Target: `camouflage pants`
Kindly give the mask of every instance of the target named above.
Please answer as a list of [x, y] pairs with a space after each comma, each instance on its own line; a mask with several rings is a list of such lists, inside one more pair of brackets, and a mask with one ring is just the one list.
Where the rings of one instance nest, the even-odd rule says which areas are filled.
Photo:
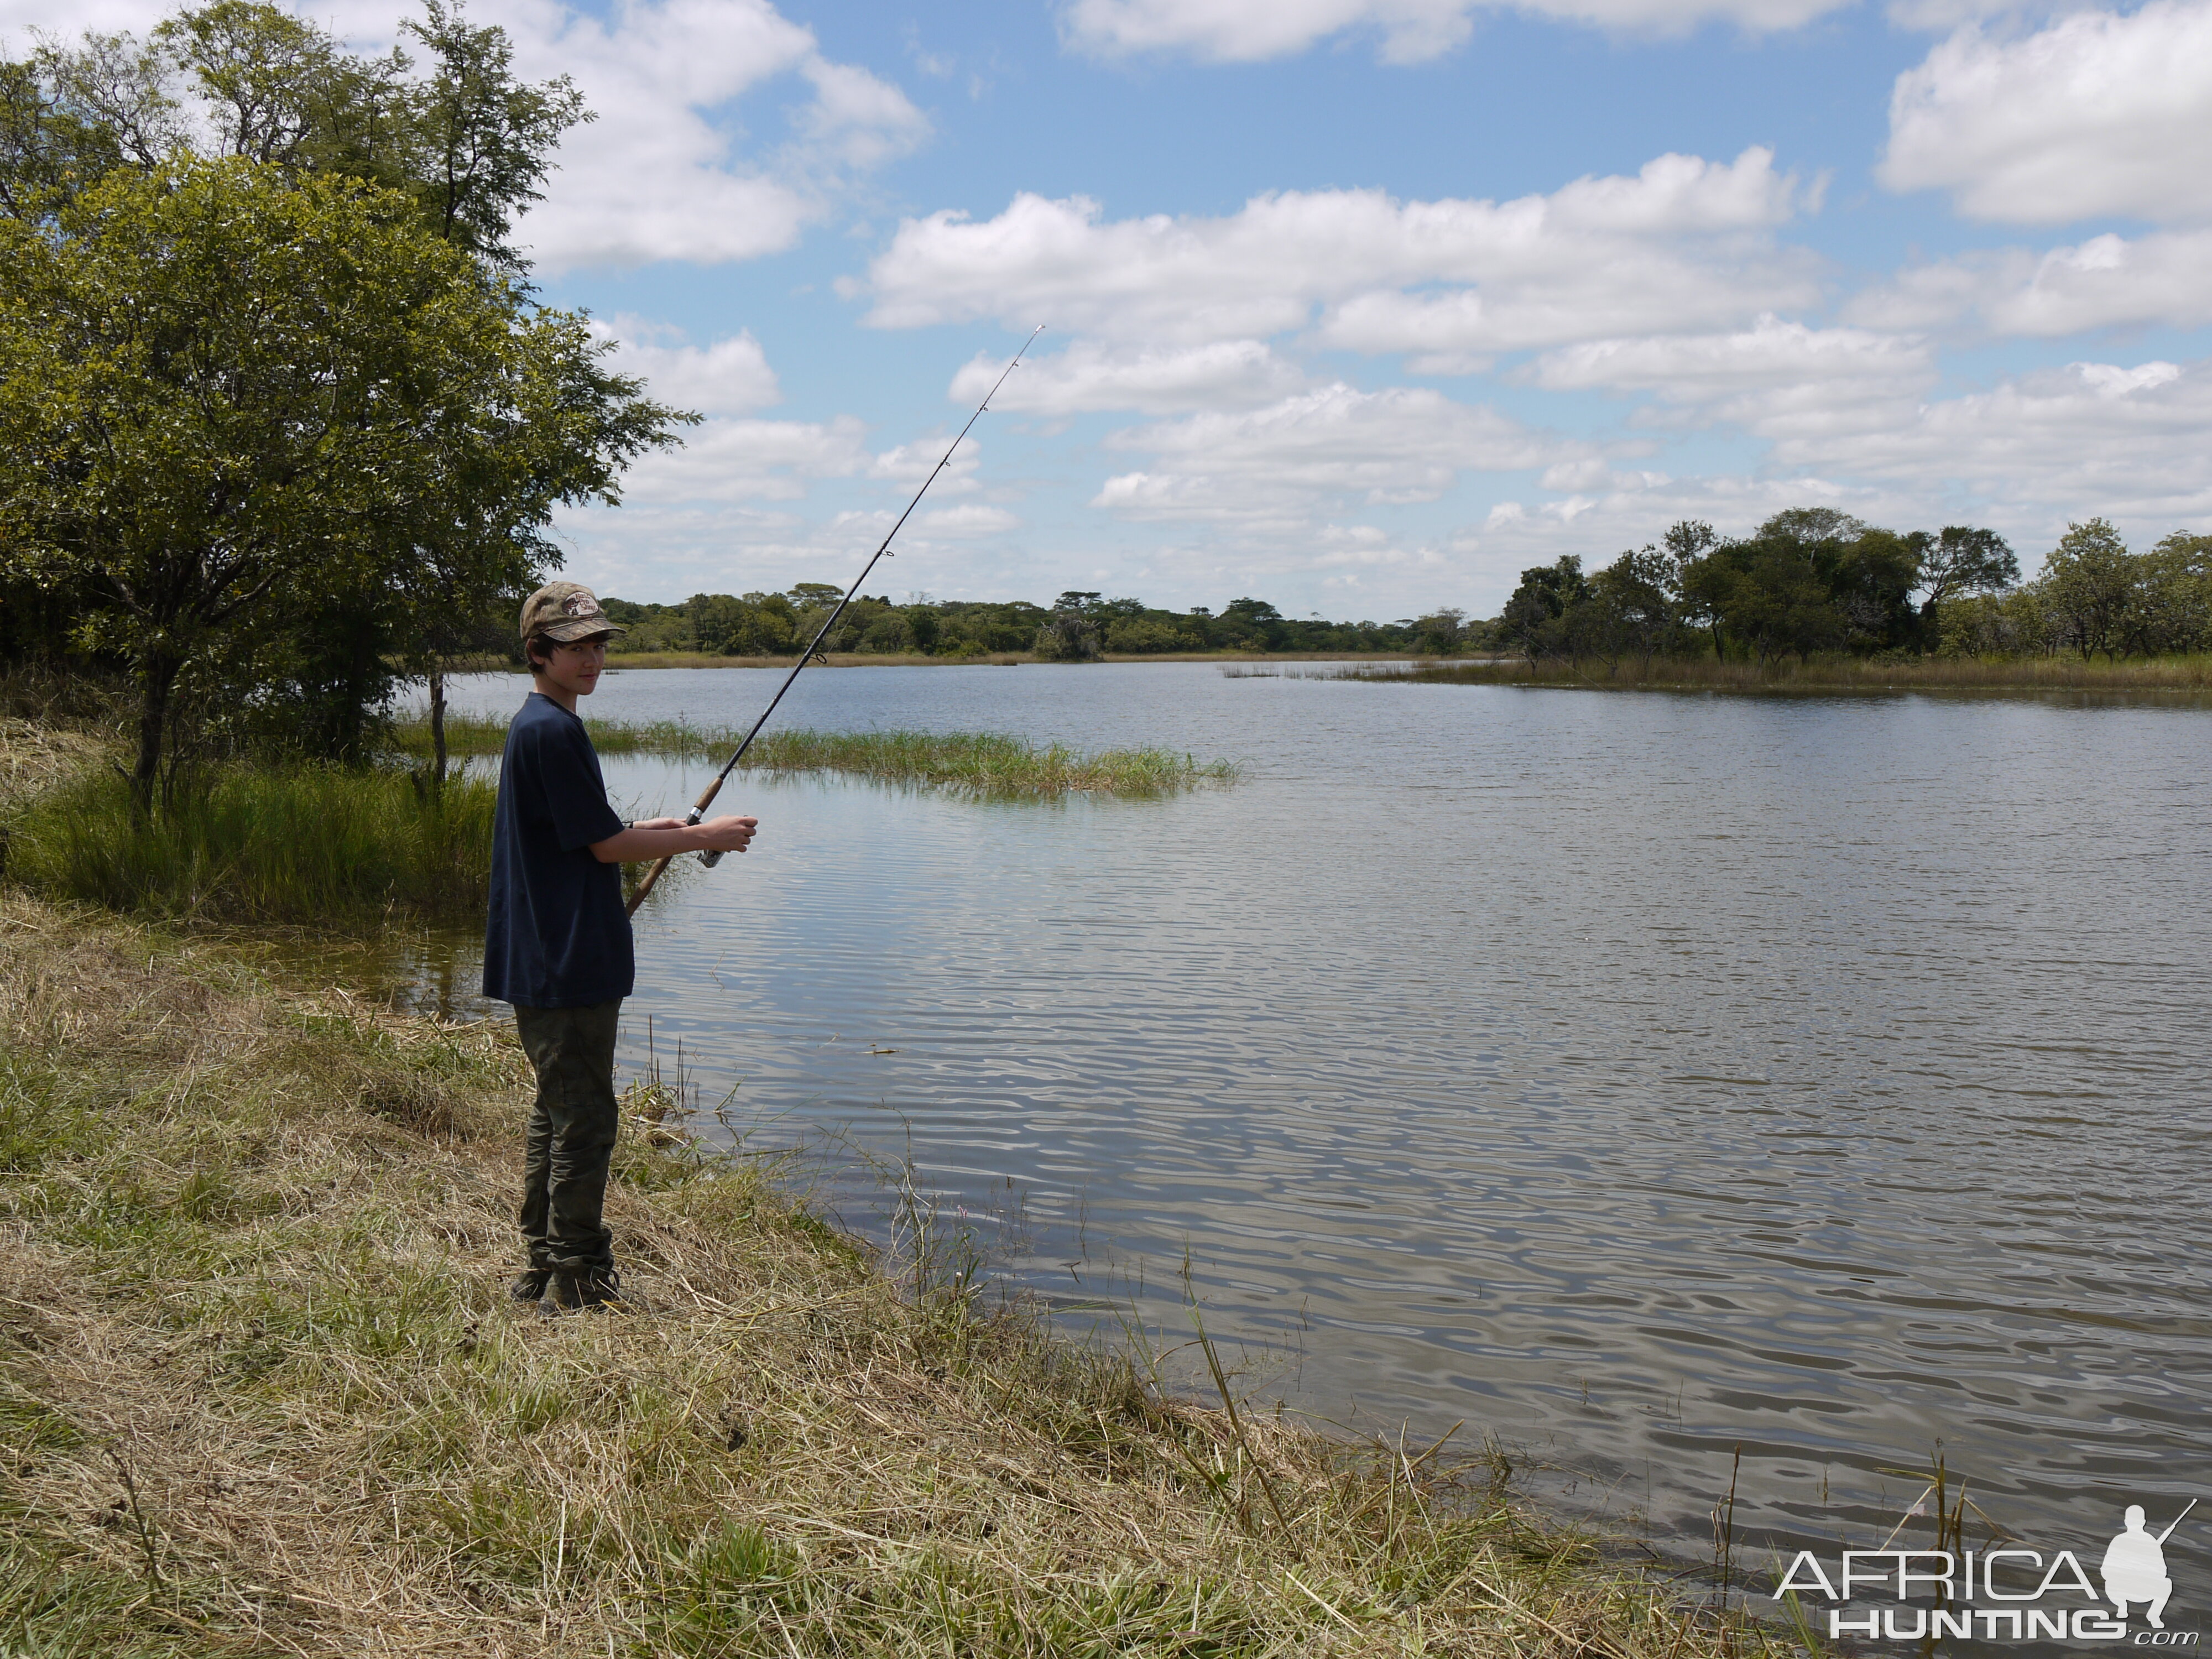
[[514, 1007], [521, 1043], [535, 1071], [538, 1086], [526, 1137], [525, 1190], [518, 1217], [532, 1268], [578, 1273], [612, 1267], [611, 1234], [603, 1222], [604, 1196], [619, 1121], [612, 1079], [620, 999], [592, 1006], [556, 1009]]

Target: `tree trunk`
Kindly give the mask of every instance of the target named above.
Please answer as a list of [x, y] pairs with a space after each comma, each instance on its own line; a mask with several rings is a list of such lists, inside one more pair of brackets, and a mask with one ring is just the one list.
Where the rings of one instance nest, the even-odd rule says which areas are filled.
[[441, 795], [447, 769], [447, 746], [445, 721], [446, 708], [446, 676], [441, 665], [432, 669], [428, 677], [429, 694], [429, 720], [434, 754], [433, 791]]
[[131, 781], [136, 808], [142, 817], [150, 814], [155, 788], [159, 775], [174, 680], [182, 668], [182, 660], [166, 654], [149, 657], [141, 667], [141, 705], [138, 726], [137, 755]]

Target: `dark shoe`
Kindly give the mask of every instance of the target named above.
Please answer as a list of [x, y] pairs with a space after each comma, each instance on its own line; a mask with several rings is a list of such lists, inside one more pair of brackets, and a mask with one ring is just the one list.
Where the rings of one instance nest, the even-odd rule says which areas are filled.
[[529, 1269], [519, 1275], [511, 1285], [508, 1293], [512, 1300], [519, 1304], [534, 1304], [544, 1298], [552, 1273], [549, 1269]]
[[620, 1291], [618, 1273], [611, 1269], [580, 1273], [556, 1272], [553, 1276], [547, 1297], [551, 1307], [560, 1313], [571, 1313], [591, 1309], [602, 1309], [615, 1311], [628, 1311]]

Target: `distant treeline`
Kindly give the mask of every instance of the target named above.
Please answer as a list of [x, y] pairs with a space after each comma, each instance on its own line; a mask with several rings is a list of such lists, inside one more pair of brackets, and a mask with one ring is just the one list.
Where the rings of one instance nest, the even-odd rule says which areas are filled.
[[[1204, 606], [1181, 612], [1151, 607], [1137, 598], [1107, 599], [1098, 592], [1068, 591], [1048, 607], [1024, 601], [936, 601], [925, 596], [900, 605], [883, 598], [860, 597], [848, 608], [822, 646], [825, 652], [926, 655], [957, 659], [1022, 652], [1050, 661], [1086, 661], [1107, 653], [1138, 655], [1235, 650], [1351, 653], [1449, 652], [1458, 647], [1464, 635], [1463, 612], [1446, 611], [1389, 623], [1288, 618], [1266, 600], [1240, 597], [1216, 613]], [[801, 583], [784, 592], [696, 595], [679, 604], [658, 605], [605, 597], [602, 606], [630, 631], [613, 647], [620, 653], [698, 652], [725, 655], [788, 655], [814, 637], [841, 592], [828, 584]]]
[[[855, 599], [823, 643], [824, 651], [960, 659], [1023, 653], [1047, 660], [1219, 651], [1522, 655], [1568, 660], [1696, 656], [1759, 663], [1821, 654], [2148, 656], [2212, 649], [2212, 537], [2179, 532], [2138, 555], [2101, 518], [2070, 526], [2033, 580], [2023, 583], [2018, 556], [1996, 532], [1966, 526], [1906, 532], [1875, 527], [1830, 508], [1796, 508], [1775, 515], [1747, 537], [1722, 538], [1703, 521], [1679, 521], [1661, 539], [1590, 571], [1579, 555], [1525, 570], [1501, 614], [1482, 620], [1452, 607], [1386, 623], [1291, 618], [1258, 598], [1177, 612], [1095, 592], [1066, 591], [1048, 607], [1026, 602]], [[605, 610], [629, 629], [617, 653], [789, 656], [814, 637], [840, 596], [829, 584], [802, 583], [783, 592], [698, 595], [671, 605], [605, 599]]]
[[1796, 508], [1775, 515], [1747, 537], [1723, 539], [1705, 522], [1679, 521], [1661, 539], [1588, 574], [1577, 556], [1526, 570], [1500, 617], [1468, 632], [1539, 659], [1699, 655], [1762, 663], [1825, 653], [1875, 654], [2150, 656], [2212, 648], [2212, 537], [2175, 532], [2147, 553], [2131, 553], [2111, 523], [2099, 518], [2069, 526], [2033, 580], [2022, 584], [2017, 555], [1995, 532], [1966, 526], [1904, 532], [1875, 527], [1830, 508]]

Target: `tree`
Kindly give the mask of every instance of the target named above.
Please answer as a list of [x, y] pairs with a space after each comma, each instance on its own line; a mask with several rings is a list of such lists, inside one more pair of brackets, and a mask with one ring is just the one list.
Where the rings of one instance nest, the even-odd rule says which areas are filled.
[[1460, 607], [1442, 607], [1413, 620], [1412, 626], [1414, 635], [1413, 650], [1423, 654], [1446, 654], [1457, 651], [1462, 641], [1466, 612]]
[[2132, 648], [2148, 653], [2199, 651], [2212, 644], [2212, 537], [2176, 531], [2138, 558], [2139, 587], [2130, 614], [2130, 630]]
[[1499, 619], [1506, 637], [1522, 649], [1532, 662], [1547, 655], [1578, 653], [1579, 642], [1565, 623], [1569, 612], [1588, 599], [1589, 591], [1579, 556], [1568, 555], [1551, 565], [1525, 568]]
[[1920, 582], [1923, 555], [1929, 539], [1923, 532], [1906, 534], [1861, 526], [1848, 539], [1825, 540], [1813, 544], [1812, 561], [1828, 588], [1830, 599], [1843, 624], [1842, 643], [1851, 649], [1871, 650], [1904, 646], [1911, 639], [1919, 620], [1909, 597]]
[[1679, 520], [1663, 533], [1661, 544], [1674, 567], [1669, 586], [1680, 605], [1678, 618], [1684, 626], [1710, 630], [1717, 660], [1723, 653], [1723, 644], [1719, 617], [1705, 595], [1686, 579], [1691, 567], [1717, 547], [1720, 539], [1711, 524], [1701, 520]]
[[1944, 527], [1922, 550], [1919, 586], [1925, 595], [1920, 609], [1923, 638], [1930, 647], [1942, 636], [1942, 607], [1952, 600], [1974, 594], [2002, 592], [2019, 584], [2021, 574], [2017, 556], [2002, 536], [1993, 531], [1956, 526]]
[[512, 284], [490, 281], [467, 255], [423, 232], [407, 198], [340, 179], [288, 180], [276, 167], [179, 157], [148, 173], [120, 168], [61, 206], [48, 222], [0, 222], [0, 548], [40, 584], [72, 583], [85, 598], [81, 637], [128, 660], [140, 690], [133, 785], [143, 805], [157, 787], [180, 677], [223, 662], [228, 645], [322, 592], [419, 592], [425, 550], [497, 550], [531, 564], [558, 560], [544, 531], [556, 504], [617, 499], [619, 471], [642, 449], [667, 443], [678, 415], [643, 398], [638, 382], [607, 373], [582, 318], [527, 308]]
[[1829, 585], [1815, 559], [1815, 547], [1794, 532], [1804, 521], [1788, 522], [1793, 515], [1779, 515], [1751, 538], [1721, 541], [1684, 568], [1682, 590], [1712, 618], [1717, 650], [1723, 635], [1731, 635], [1761, 663], [1793, 652], [1803, 656], [1841, 644], [1846, 635], [1846, 621], [1832, 599]]
[[2136, 560], [2111, 522], [2097, 517], [2084, 523], [2069, 523], [2068, 531], [2045, 561], [2038, 581], [2054, 631], [2087, 660], [2100, 650], [2115, 660], [2124, 647], [2139, 573]]
[[[349, 178], [398, 189], [414, 204], [421, 226], [520, 291], [524, 262], [507, 240], [514, 219], [535, 201], [562, 132], [590, 117], [566, 76], [533, 87], [516, 80], [503, 31], [468, 27], [459, 9], [434, 0], [403, 32], [429, 51], [428, 74], [417, 78], [402, 50], [374, 60], [349, 55], [323, 30], [264, 0], [216, 0], [179, 11], [145, 37], [87, 33], [76, 46], [43, 45], [30, 64], [0, 65], [7, 142], [0, 147], [0, 209], [26, 219], [49, 216], [94, 173], [127, 166], [150, 172], [179, 152], [247, 160], [279, 171], [288, 182]], [[413, 526], [412, 580], [318, 584], [290, 617], [264, 617], [264, 632], [289, 635], [254, 656], [253, 672], [283, 684], [289, 738], [320, 753], [356, 753], [370, 714], [403, 677], [428, 679], [434, 747], [442, 758], [445, 670], [453, 655], [481, 647], [486, 613], [518, 600], [559, 556], [543, 538], [513, 544], [483, 532], [507, 515], [499, 503], [451, 501], [443, 521]], [[587, 366], [571, 391], [579, 404], [592, 401], [594, 370]]]
[[1591, 600], [1600, 614], [1604, 648], [1615, 660], [1621, 651], [1632, 651], [1638, 656], [1647, 674], [1651, 659], [1670, 644], [1677, 629], [1680, 608], [1675, 599], [1677, 568], [1673, 558], [1648, 544], [1643, 550], [1626, 551], [1590, 580]]

